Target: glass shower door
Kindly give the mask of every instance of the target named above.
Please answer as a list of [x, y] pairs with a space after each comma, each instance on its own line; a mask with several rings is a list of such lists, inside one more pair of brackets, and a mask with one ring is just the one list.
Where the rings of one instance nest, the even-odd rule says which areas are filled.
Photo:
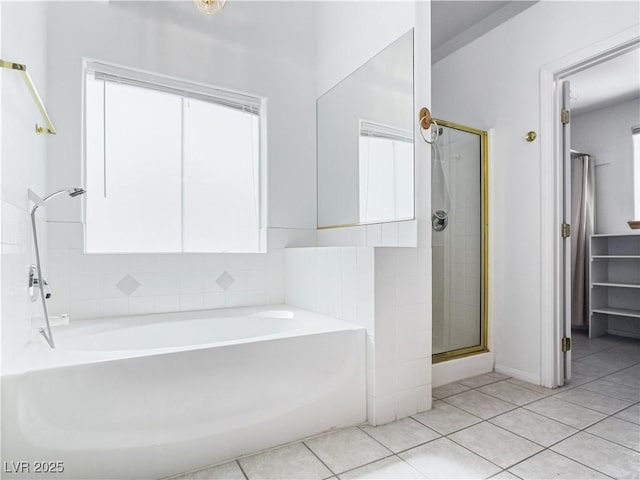
[[487, 243], [487, 132], [440, 120], [436, 120], [440, 128], [440, 135], [432, 150], [432, 253], [433, 275], [433, 362], [440, 361], [486, 351], [487, 325]]

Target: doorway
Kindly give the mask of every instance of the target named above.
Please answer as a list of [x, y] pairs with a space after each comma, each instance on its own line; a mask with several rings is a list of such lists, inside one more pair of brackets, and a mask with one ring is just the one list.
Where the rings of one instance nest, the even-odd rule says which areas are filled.
[[[633, 175], [623, 175], [617, 184], [611, 178], [611, 172], [626, 171], [633, 162], [633, 154], [612, 156], [612, 147], [607, 150], [607, 143], [614, 135], [610, 131], [613, 126], [628, 130], [628, 146], [632, 146], [632, 120], [630, 125], [623, 125], [618, 112], [626, 108], [631, 111], [640, 96], [637, 75], [630, 74], [633, 87], [611, 84], [608, 89], [603, 79], [621, 80], [613, 71], [627, 60], [637, 58], [640, 41], [637, 31], [631, 30], [541, 69], [542, 103], [542, 139], [543, 157], [553, 161], [543, 163], [543, 184], [554, 203], [543, 213], [549, 213], [543, 224], [543, 256], [548, 262], [546, 267], [554, 280], [543, 302], [543, 310], [554, 320], [544, 326], [542, 378], [544, 386], [561, 386], [572, 378], [571, 344], [572, 328], [583, 329], [591, 336], [623, 332], [627, 336], [639, 335], [628, 324], [640, 325], [640, 304], [634, 304], [637, 292], [632, 272], [640, 270], [640, 236], [625, 238], [635, 233], [625, 224], [638, 213], [633, 211]], [[629, 209], [609, 205], [612, 192], [622, 195]], [[634, 256], [631, 266], [615, 267], [628, 259], [609, 257]], [[626, 330], [615, 329], [620, 325], [626, 326]]]

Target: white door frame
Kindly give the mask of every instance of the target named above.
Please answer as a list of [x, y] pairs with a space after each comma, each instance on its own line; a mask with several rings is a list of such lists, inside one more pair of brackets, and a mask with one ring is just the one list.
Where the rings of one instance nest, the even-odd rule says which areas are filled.
[[561, 234], [563, 190], [562, 185], [562, 143], [560, 113], [561, 106], [558, 85], [563, 78], [603, 62], [639, 46], [640, 38], [637, 27], [633, 27], [542, 67], [540, 73], [541, 119], [540, 132], [541, 152], [540, 173], [541, 183], [540, 200], [541, 226], [540, 230], [541, 238], [541, 381], [543, 386], [551, 388], [562, 385], [564, 381], [564, 367], [561, 349], [563, 300], [562, 295], [562, 265]]

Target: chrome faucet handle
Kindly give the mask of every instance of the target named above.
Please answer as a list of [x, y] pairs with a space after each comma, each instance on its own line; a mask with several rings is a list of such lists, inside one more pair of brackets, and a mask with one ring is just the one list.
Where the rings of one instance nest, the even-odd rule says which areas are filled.
[[37, 270], [36, 265], [31, 265], [29, 271], [28, 289], [31, 301], [33, 302], [37, 301], [39, 294], [38, 281]]
[[43, 285], [45, 293], [45, 299], [50, 299], [52, 296], [52, 292], [48, 282], [46, 278], [44, 276], [43, 278]]

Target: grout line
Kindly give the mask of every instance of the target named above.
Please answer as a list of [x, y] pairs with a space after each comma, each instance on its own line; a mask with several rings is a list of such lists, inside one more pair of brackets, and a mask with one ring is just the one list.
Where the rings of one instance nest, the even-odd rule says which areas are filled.
[[[364, 430], [363, 426], [358, 426], [358, 429], [382, 446], [384, 448], [389, 451], [393, 454], [395, 453], [392, 449], [381, 442], [381, 441], [374, 437], [365, 430]], [[389, 423], [394, 423], [398, 421], [398, 420], [393, 421], [395, 422], [391, 422]], [[372, 427], [375, 428], [377, 427]]]
[[237, 464], [246, 480], [249, 480], [249, 478], [245, 471], [240, 463], [239, 459], [236, 459], [235, 462]]
[[[505, 472], [513, 476], [518, 479], [522, 480], [522, 477], [520, 477], [516, 475], [512, 472], [507, 469], [505, 469], [501, 472], [495, 475], [498, 475]], [[493, 478], [496, 476], [492, 477]], [[511, 468], [510, 466], [509, 468]]]
[[[632, 404], [623, 400], [618, 399], [614, 397], [603, 395], [613, 400], [621, 401], [629, 404], [617, 410], [612, 413], [603, 412], [583, 405], [583, 404], [578, 403], [569, 399], [557, 398], [557, 400], [561, 400], [571, 404], [577, 406], [605, 415], [613, 415], [627, 408], [632, 405]], [[588, 390], [591, 393], [597, 394], [597, 392], [592, 392]]]
[[627, 423], [636, 427], [640, 430], [640, 426], [631, 422], [625, 420], [614, 416], [616, 414], [612, 414], [585, 428], [584, 432], [591, 435], [619, 446], [630, 450], [639, 454], [640, 454], [640, 450], [636, 450], [630, 447], [621, 444], [616, 441], [606, 438], [593, 432], [587, 431], [587, 429], [591, 428], [596, 425], [601, 423], [613, 417], [617, 420]]
[[[464, 445], [461, 444], [449, 436], [450, 435], [452, 435], [457, 432], [453, 432], [452, 434], [447, 435], [445, 438], [455, 444], [470, 452], [475, 455], [492, 464], [496, 466], [501, 470], [505, 468], [500, 465], [499, 465], [493, 461], [490, 460], [479, 453], [472, 450]], [[486, 423], [486, 420], [485, 422], [481, 422], [472, 426], [467, 428], [476, 427], [474, 426], [479, 425], [482, 423]], [[494, 474], [495, 475], [498, 473]]]
[[467, 413], [477, 417], [484, 421], [487, 421], [514, 410], [521, 407], [510, 402], [505, 401], [479, 391], [478, 393], [484, 394], [488, 396], [492, 397], [492, 399], [497, 399], [514, 407], [504, 411], [490, 417], [484, 418], [477, 415], [459, 406], [446, 402], [448, 405], [453, 406]]
[[332, 475], [330, 476], [336, 476], [337, 478], [337, 474], [319, 457], [306, 443], [306, 441], [301, 441], [302, 445], [303, 445], [311, 452], [314, 457], [318, 459], [321, 463], [323, 465], [327, 468]]
[[[335, 474], [335, 476], [339, 478], [339, 476], [353, 471], [361, 468], [367, 466], [371, 465], [379, 461], [390, 458], [395, 456], [397, 457], [398, 456], [392, 453], [390, 454], [385, 456], [358, 466], [341, 472], [339, 474]], [[399, 459], [403, 461], [405, 460], [401, 459]]]

